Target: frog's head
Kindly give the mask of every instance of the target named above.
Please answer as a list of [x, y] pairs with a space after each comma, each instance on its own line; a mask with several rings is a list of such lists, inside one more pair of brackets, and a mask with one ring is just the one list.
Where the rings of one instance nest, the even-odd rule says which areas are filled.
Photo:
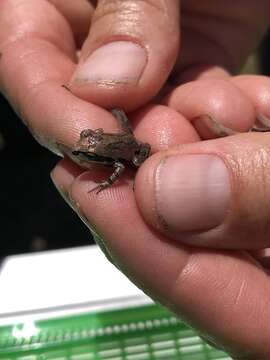
[[79, 151], [80, 152], [94, 152], [97, 145], [98, 144], [99, 144], [102, 139], [103, 131], [103, 129], [98, 129], [94, 130], [90, 129], [85, 129], [80, 133], [80, 137], [79, 141], [75, 144], [74, 150], [75, 152]]
[[141, 143], [138, 149], [135, 151], [134, 156], [132, 161], [135, 166], [138, 167], [149, 157], [151, 149], [150, 145], [147, 143]]

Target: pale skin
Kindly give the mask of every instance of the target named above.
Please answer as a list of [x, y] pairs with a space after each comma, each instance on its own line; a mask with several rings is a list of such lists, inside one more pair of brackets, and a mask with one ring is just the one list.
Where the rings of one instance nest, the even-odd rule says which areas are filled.
[[[107, 132], [118, 131], [114, 117], [103, 109], [118, 106], [128, 111], [137, 110], [130, 116], [137, 139], [150, 144], [154, 154], [144, 163], [136, 174], [134, 192], [132, 178], [127, 176], [115, 186], [106, 189], [98, 195], [94, 193], [87, 194], [92, 180], [94, 185], [105, 176], [101, 171], [86, 172], [69, 160], [62, 160], [53, 171], [52, 177], [57, 186], [103, 238], [112, 259], [145, 291], [169, 307], [204, 335], [207, 339], [224, 346], [234, 359], [269, 359], [270, 311], [269, 307], [270, 281], [260, 265], [268, 266], [267, 258], [261, 256], [261, 250], [269, 247], [269, 158], [269, 134], [245, 134], [199, 142], [202, 137], [209, 137], [201, 126], [198, 117], [209, 115], [223, 125], [243, 133], [252, 127], [258, 115], [270, 118], [270, 79], [262, 76], [232, 76], [244, 62], [247, 56], [258, 44], [269, 23], [270, 4], [268, 0], [255, 1], [251, 0], [219, 1], [206, 0], [202, 2], [191, 0], [182, 1], [182, 13], [178, 8], [180, 1], [173, 0], [129, 1], [99, 1], [99, 7], [89, 1], [1, 0], [0, 6], [0, 86], [2, 91], [39, 141], [57, 153], [56, 142], [73, 147], [82, 130], [103, 128]], [[153, 175], [161, 160], [168, 154], [215, 154], [226, 162], [232, 185], [230, 216], [217, 233], [208, 237], [208, 232], [195, 231], [195, 235], [177, 233], [169, 228], [164, 229], [159, 216], [155, 213]], [[142, 68], [134, 62], [134, 72], [141, 77], [136, 83], [131, 75], [123, 81], [108, 78], [110, 71], [119, 77], [117, 68], [108, 69], [105, 79], [98, 78], [87, 81], [87, 69], [81, 67], [90, 53], [106, 42], [127, 39], [147, 50], [147, 59]], [[83, 43], [79, 65], [76, 64], [78, 47]], [[134, 59], [143, 55], [137, 46], [134, 50]], [[174, 82], [166, 85], [165, 80], [171, 74]], [[148, 101], [155, 98], [155, 105], [145, 105]], [[87, 32], [92, 18], [91, 37]], [[130, 233], [130, 223], [137, 230]], [[68, 84], [70, 91], [63, 88], [62, 84]], [[182, 30], [180, 42], [180, 21]]]

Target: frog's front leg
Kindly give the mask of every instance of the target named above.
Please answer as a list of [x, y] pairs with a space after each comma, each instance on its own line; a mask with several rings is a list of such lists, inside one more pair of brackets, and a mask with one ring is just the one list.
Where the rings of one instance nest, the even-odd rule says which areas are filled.
[[113, 165], [114, 169], [114, 171], [108, 179], [103, 181], [89, 191], [88, 191], [89, 193], [94, 191], [97, 190], [97, 194], [110, 186], [120, 177], [123, 172], [125, 168], [124, 164], [118, 161], [115, 161]]

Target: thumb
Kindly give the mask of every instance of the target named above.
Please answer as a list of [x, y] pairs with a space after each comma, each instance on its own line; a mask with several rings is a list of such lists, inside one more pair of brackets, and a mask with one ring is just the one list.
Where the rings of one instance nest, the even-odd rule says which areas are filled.
[[138, 205], [147, 222], [159, 231], [176, 240], [191, 245], [231, 249], [257, 249], [270, 247], [270, 138], [269, 133], [250, 133], [181, 146], [177, 149], [155, 154], [141, 167], [136, 177], [135, 192]]
[[179, 44], [179, 0], [170, 0], [116, 1], [100, 0], [93, 16], [89, 35], [82, 49], [79, 63], [69, 85], [71, 91], [81, 98], [106, 108], [122, 107], [128, 110], [132, 110], [144, 104], [156, 95], [166, 80], [175, 62]]

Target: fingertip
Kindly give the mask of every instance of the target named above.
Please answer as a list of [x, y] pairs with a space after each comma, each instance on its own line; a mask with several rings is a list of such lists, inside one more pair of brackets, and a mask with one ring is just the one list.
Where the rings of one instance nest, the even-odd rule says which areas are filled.
[[234, 77], [230, 80], [251, 100], [254, 105], [256, 113], [255, 115], [256, 117], [263, 116], [270, 119], [270, 109], [269, 105], [270, 101], [270, 78], [266, 76], [252, 75], [241, 75]]
[[50, 174], [50, 176], [54, 184], [58, 190], [62, 189], [63, 192], [68, 193], [74, 181], [84, 170], [70, 160], [65, 158], [65, 159], [60, 160], [57, 164], [52, 170]]
[[[130, 3], [126, 2], [102, 2], [97, 7], [93, 19], [89, 36], [82, 49], [80, 61], [72, 79], [70, 85], [71, 90], [78, 96], [86, 100], [107, 108], [119, 106], [127, 111], [131, 111], [146, 103], [156, 95], [166, 80], [174, 64], [177, 55], [179, 38], [179, 25], [178, 21], [179, 11], [177, 1], [163, 1], [157, 0], [154, 5], [144, 1]], [[157, 22], [160, 26], [156, 27]], [[171, 16], [167, 17], [169, 12]]]
[[221, 124], [236, 131], [246, 131], [251, 128], [255, 120], [255, 109], [253, 104], [244, 92], [243, 92], [229, 80], [225, 79], [203, 79], [198, 81], [193, 81], [185, 84], [178, 87], [167, 96], [166, 102], [169, 106], [177, 110], [188, 119], [192, 121], [206, 115], [211, 117]]
[[232, 249], [256, 249], [269, 246], [269, 233], [268, 218], [269, 210], [268, 178], [267, 173], [269, 158], [268, 143], [270, 134], [249, 133], [187, 145], [155, 154], [144, 163], [137, 174], [135, 186], [135, 193], [139, 208], [147, 223], [170, 238], [185, 244], [199, 246]]
[[152, 153], [163, 150], [166, 150], [171, 147], [181, 144], [194, 142], [200, 140], [200, 137], [190, 122], [182, 115], [175, 110], [163, 105], [156, 105], [152, 104], [144, 107], [130, 114], [130, 119], [134, 127], [134, 131], [136, 136], [140, 141], [147, 142], [151, 144]]

